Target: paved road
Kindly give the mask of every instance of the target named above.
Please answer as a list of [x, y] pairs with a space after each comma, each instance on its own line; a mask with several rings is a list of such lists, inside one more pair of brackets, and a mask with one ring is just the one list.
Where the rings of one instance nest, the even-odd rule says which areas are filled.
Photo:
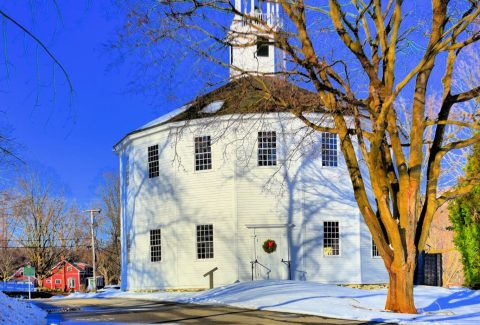
[[48, 324], [60, 324], [64, 323], [72, 324], [97, 323], [175, 324], [246, 324], [250, 325], [259, 324], [371, 324], [374, 323], [359, 322], [327, 318], [297, 314], [252, 310], [219, 306], [212, 306], [149, 301], [132, 299], [109, 298], [107, 299], [51, 299], [35, 300], [34, 303], [45, 310], [49, 311]]

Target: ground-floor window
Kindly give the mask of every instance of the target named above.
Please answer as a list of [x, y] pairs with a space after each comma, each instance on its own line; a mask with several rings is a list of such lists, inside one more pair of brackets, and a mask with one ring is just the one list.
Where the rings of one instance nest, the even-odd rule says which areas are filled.
[[61, 284], [61, 279], [55, 279], [55, 284]]
[[197, 239], [197, 259], [207, 259], [214, 258], [213, 237], [213, 227], [212, 223], [207, 225], [196, 225]]
[[340, 256], [340, 243], [339, 222], [337, 221], [324, 221], [324, 234], [323, 239], [324, 256]]
[[68, 287], [71, 288], [75, 288], [75, 279], [73, 278], [69, 278], [68, 281]]
[[151, 262], [157, 262], [161, 261], [161, 229], [152, 229], [154, 230], [150, 230], [150, 258]]
[[130, 255], [131, 247], [131, 234], [129, 233], [127, 233], [127, 242], [126, 247], [127, 259], [127, 263], [130, 263], [131, 261], [131, 253]]

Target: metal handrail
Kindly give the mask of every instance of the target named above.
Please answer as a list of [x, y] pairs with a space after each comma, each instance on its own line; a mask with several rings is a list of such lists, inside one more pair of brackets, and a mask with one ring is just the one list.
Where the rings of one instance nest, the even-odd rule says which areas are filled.
[[253, 282], [253, 277], [254, 271], [253, 273], [254, 267], [254, 265], [257, 264], [261, 266], [267, 270], [267, 279], [269, 279], [269, 276], [272, 270], [261, 263], [256, 259], [255, 261], [253, 261], [249, 262], [251, 263], [252, 273], [252, 280]]

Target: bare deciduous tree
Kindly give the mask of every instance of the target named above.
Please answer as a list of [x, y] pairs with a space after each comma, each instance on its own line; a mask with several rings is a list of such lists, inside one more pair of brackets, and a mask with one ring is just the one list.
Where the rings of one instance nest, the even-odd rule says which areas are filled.
[[[166, 42], [173, 42], [210, 61], [234, 69], [217, 57], [214, 48], [238, 46], [229, 30], [232, 17], [249, 26], [252, 33], [265, 35], [270, 44], [286, 53], [287, 68], [279, 74], [309, 84], [317, 94], [326, 111], [327, 118], [320, 123], [311, 119], [302, 108], [279, 100], [276, 104], [282, 106], [315, 131], [337, 133], [347, 165], [356, 201], [382, 257], [389, 275], [389, 288], [385, 309], [405, 313], [416, 313], [413, 294], [414, 273], [418, 254], [424, 250], [431, 223], [437, 209], [448, 200], [469, 191], [480, 182], [478, 178], [466, 180], [447, 190], [438, 191], [446, 156], [480, 141], [478, 109], [468, 114], [454, 114], [463, 110], [462, 106], [480, 96], [480, 85], [459, 82], [457, 61], [467, 47], [478, 50], [480, 5], [478, 1], [467, 0], [463, 1], [432, 0], [429, 7], [424, 3], [418, 21], [408, 14], [412, 4], [401, 0], [348, 1], [344, 3], [334, 0], [328, 2], [275, 0], [261, 1], [270, 5], [279, 3], [284, 12], [282, 24], [270, 24], [253, 10], [239, 11], [241, 1], [164, 0], [164, 1], [134, 1], [135, 5], [128, 15], [127, 29], [121, 41], [137, 47], [147, 46], [151, 49]], [[432, 111], [428, 110], [428, 93], [435, 89], [439, 95]], [[409, 109], [407, 120], [403, 119], [398, 103], [402, 97]], [[265, 96], [274, 99], [268, 84], [262, 83]], [[369, 201], [368, 190], [373, 192], [375, 202]], [[425, 138], [426, 133], [431, 133], [431, 141]], [[240, 76], [248, 71], [236, 71]], [[253, 42], [243, 46], [254, 46]]]
[[20, 265], [21, 258], [20, 258], [19, 250], [15, 248], [12, 242], [13, 233], [15, 233], [16, 225], [16, 220], [11, 217], [12, 207], [14, 200], [10, 192], [8, 191], [0, 192], [0, 280], [7, 280]]
[[35, 267], [40, 285], [44, 278], [48, 276], [52, 267], [60, 261], [61, 256], [66, 256], [85, 235], [78, 238], [79, 229], [80, 225], [78, 221], [80, 214], [75, 207], [68, 207], [65, 198], [61, 195], [53, 195], [51, 183], [42, 181], [38, 174], [32, 173], [19, 180], [17, 198], [13, 211], [18, 226], [15, 233], [15, 240], [25, 248], [25, 254], [31, 265]]
[[106, 284], [118, 283], [120, 276], [120, 195], [120, 181], [118, 175], [113, 173], [104, 174], [103, 182], [98, 191], [101, 197], [102, 203], [102, 210], [101, 219], [99, 223], [101, 231], [105, 237], [99, 248], [97, 256], [98, 270], [105, 280]]

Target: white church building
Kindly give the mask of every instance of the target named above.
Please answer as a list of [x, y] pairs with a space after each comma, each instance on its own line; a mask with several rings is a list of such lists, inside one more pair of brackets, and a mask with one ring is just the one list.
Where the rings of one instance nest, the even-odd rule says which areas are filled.
[[[277, 77], [264, 75], [283, 68], [284, 56], [260, 35], [243, 18], [235, 17], [228, 37], [232, 37], [230, 81], [223, 86], [196, 98], [188, 104], [129, 133], [113, 147], [120, 160], [121, 190], [121, 283], [124, 290], [179, 288], [207, 288], [210, 282], [204, 275], [214, 269], [214, 286], [220, 286], [235, 282], [268, 279], [300, 280], [344, 284], [386, 283], [388, 275], [356, 203], [345, 163], [335, 134], [315, 132], [287, 111], [291, 107], [301, 108], [311, 120], [327, 124], [332, 122], [324, 112], [316, 94]], [[274, 28], [281, 25], [278, 4], [254, 0], [247, 2], [236, 0], [237, 10], [254, 14]], [[258, 40], [256, 45], [242, 47], [253, 39]], [[265, 96], [265, 88], [271, 89], [271, 96]], [[289, 104], [283, 106], [277, 105], [278, 99]]]

